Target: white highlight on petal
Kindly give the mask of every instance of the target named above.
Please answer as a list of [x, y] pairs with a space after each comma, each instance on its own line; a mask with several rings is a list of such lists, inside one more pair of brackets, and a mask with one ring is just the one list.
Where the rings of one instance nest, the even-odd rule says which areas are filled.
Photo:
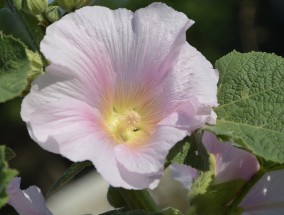
[[278, 170], [272, 171], [267, 173], [253, 186], [249, 192], [243, 199], [239, 205], [245, 212], [241, 215], [277, 215], [284, 214], [284, 188], [283, 184], [284, 178], [284, 170]]

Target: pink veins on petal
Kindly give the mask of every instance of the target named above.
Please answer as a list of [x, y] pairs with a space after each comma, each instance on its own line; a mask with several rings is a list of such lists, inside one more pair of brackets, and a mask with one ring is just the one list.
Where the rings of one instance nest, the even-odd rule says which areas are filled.
[[49, 151], [60, 154], [75, 162], [86, 160], [92, 161], [98, 171], [112, 186], [133, 189], [155, 188], [162, 174], [165, 158], [170, 148], [194, 130], [201, 127], [206, 123], [214, 123], [216, 116], [212, 110], [212, 106], [217, 106], [217, 89], [218, 73], [200, 52], [186, 42], [186, 31], [194, 22], [188, 19], [185, 14], [176, 11], [162, 3], [153, 3], [147, 7], [138, 10], [134, 13], [125, 9], [111, 10], [107, 8], [96, 6], [83, 8], [67, 15], [47, 28], [46, 35], [41, 43], [41, 51], [50, 63], [45, 74], [39, 77], [34, 81], [30, 92], [23, 101], [21, 113], [22, 119], [26, 122], [30, 135], [40, 146]]

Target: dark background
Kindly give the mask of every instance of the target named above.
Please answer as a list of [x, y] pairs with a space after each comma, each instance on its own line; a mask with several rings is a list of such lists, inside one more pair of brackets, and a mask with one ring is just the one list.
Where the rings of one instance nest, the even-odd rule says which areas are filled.
[[[163, 1], [177, 10], [185, 13], [189, 18], [194, 20], [195, 24], [188, 30], [187, 37], [188, 42], [199, 50], [214, 65], [216, 60], [235, 49], [240, 52], [259, 51], [274, 53], [284, 57], [284, 0], [166, 0]], [[34, 184], [40, 187], [45, 194], [49, 188], [71, 163], [71, 162], [57, 155], [44, 151], [35, 143], [30, 139], [25, 125], [20, 118], [21, 97], [0, 105], [0, 130], [1, 140], [0, 144], [5, 144], [14, 150], [18, 156], [9, 162], [10, 167], [17, 169], [22, 179], [22, 187], [25, 188]], [[113, 8], [125, 7], [134, 11], [139, 8], [144, 7], [155, 1], [145, 0], [115, 0], [97, 0], [96, 4]], [[9, 206], [5, 206], [0, 212], [1, 215], [11, 215], [16, 213]], [[93, 170], [92, 167], [83, 171], [81, 175]]]

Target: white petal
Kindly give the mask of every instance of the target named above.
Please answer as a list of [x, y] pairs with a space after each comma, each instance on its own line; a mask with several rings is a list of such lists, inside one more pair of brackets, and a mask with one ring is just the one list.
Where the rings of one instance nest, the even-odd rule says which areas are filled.
[[58, 153], [75, 162], [88, 160], [92, 161], [98, 171], [111, 185], [117, 187], [134, 188], [121, 178], [116, 162], [114, 150], [115, 144], [112, 140], [108, 139], [104, 129], [101, 125], [100, 113], [93, 108], [84, 103], [77, 100], [70, 100], [57, 101], [54, 103], [50, 103], [40, 108], [33, 112], [30, 122], [28, 124], [29, 131], [32, 138], [45, 149], [54, 153]]
[[46, 206], [45, 204], [45, 200], [39, 188], [35, 186], [32, 186], [27, 189], [23, 191], [20, 188], [20, 186], [21, 178], [15, 177], [10, 183], [7, 189], [7, 191], [9, 195], [9, 204], [14, 207], [17, 212], [21, 215], [52, 215], [52, 214]]
[[187, 131], [164, 125], [159, 125], [156, 130], [149, 142], [137, 146], [133, 146], [125, 144], [121, 144], [116, 147], [116, 155], [117, 159], [125, 168], [131, 172], [134, 172], [142, 174], [156, 173], [163, 169], [166, 156], [167, 156], [169, 149], [173, 147], [177, 142], [181, 140], [187, 135]]
[[[189, 100], [185, 102], [181, 102], [181, 104], [179, 104], [179, 107], [175, 109], [173, 113], [164, 119], [161, 123], [166, 124], [171, 124], [178, 128], [187, 130], [189, 135], [195, 130], [204, 126], [206, 123], [211, 124], [215, 124], [216, 120], [216, 115], [214, 111], [212, 110], [212, 106], [200, 103], [198, 99], [194, 96], [192, 96]], [[167, 113], [167, 111], [173, 111], [169, 109], [164, 113]]]
[[249, 192], [244, 198], [241, 202], [239, 206], [245, 210], [247, 214], [260, 215], [273, 215], [284, 214], [284, 188], [283, 184], [284, 178], [284, 170], [275, 170], [277, 171], [272, 171], [265, 174], [252, 188]]

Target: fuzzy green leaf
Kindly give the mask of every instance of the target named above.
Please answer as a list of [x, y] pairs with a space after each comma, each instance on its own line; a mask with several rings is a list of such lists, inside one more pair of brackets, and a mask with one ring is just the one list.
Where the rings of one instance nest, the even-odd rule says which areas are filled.
[[207, 126], [205, 129], [213, 132], [222, 138], [232, 141], [238, 145], [243, 147], [257, 155], [273, 162], [284, 163], [284, 58], [271, 54], [254, 52], [242, 54], [235, 51], [216, 61], [216, 67], [220, 73], [220, 77], [218, 93], [218, 100], [220, 104], [215, 110], [218, 117], [216, 126]]
[[15, 97], [20, 95], [26, 87], [28, 82], [27, 83], [26, 77], [29, 71], [30, 65], [28, 57], [26, 53], [26, 49], [23, 43], [16, 39], [11, 36], [6, 36], [0, 33], [0, 102], [4, 102]]

